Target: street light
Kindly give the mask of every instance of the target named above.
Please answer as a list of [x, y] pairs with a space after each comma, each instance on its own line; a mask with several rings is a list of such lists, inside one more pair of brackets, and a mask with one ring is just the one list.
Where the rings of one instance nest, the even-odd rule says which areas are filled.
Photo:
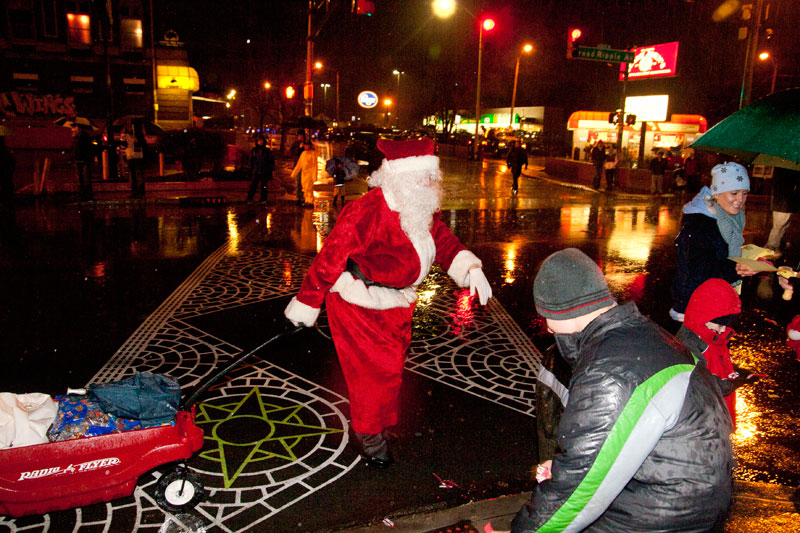
[[387, 98], [383, 101], [385, 108], [385, 121], [388, 126], [389, 120], [389, 114], [390, 116], [389, 108], [392, 103], [392, 99]]
[[338, 124], [339, 120], [339, 104], [340, 100], [339, 93], [339, 71], [332, 69], [329, 67], [325, 67], [323, 63], [318, 60], [313, 67], [318, 70], [325, 68], [335, 73], [336, 77], [336, 105], [335, 120]]
[[456, 4], [455, 0], [432, 0], [432, 8], [434, 15], [440, 18], [447, 18], [453, 15], [456, 8]]
[[530, 53], [533, 49], [532, 45], [526, 43], [523, 47], [521, 52], [517, 57], [515, 71], [513, 88], [511, 105], [510, 114], [510, 127], [513, 127], [515, 102], [519, 69], [522, 53]]
[[479, 29], [479, 46], [478, 63], [477, 78], [476, 101], [475, 134], [473, 146], [473, 158], [477, 159], [478, 155], [480, 116], [480, 99], [481, 77], [482, 50], [483, 46], [483, 41], [482, 37], [484, 31], [491, 31], [495, 26], [495, 21], [490, 18], [486, 18], [481, 21]]
[[319, 85], [321, 86], [319, 87], [323, 88], [323, 114], [325, 113], [326, 109], [326, 104], [327, 90], [331, 85], [327, 83], [323, 83]]
[[770, 94], [774, 93], [775, 89], [777, 74], [778, 67], [777, 62], [774, 57], [772, 57], [770, 53], [766, 51], [759, 53], [759, 60], [764, 61], [771, 60], [773, 71], [772, 75], [771, 82]]
[[400, 95], [400, 77], [404, 72], [397, 69], [393, 70], [393, 74], [397, 76], [397, 92], [396, 97], [397, 101], [396, 108], [396, 114], [397, 126], [399, 129], [400, 125], [399, 105]]
[[265, 82], [264, 84], [264, 88], [268, 90], [269, 89], [271, 88], [271, 84], [269, 82]]

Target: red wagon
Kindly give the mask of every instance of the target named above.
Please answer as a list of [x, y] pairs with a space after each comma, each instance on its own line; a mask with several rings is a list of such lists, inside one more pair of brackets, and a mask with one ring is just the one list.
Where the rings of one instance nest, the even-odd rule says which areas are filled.
[[[203, 431], [195, 425], [194, 403], [204, 392], [232, 369], [267, 345], [286, 334], [278, 334], [251, 351], [236, 358], [181, 402], [174, 424], [86, 438], [82, 438], [0, 450], [0, 513], [16, 517], [32, 514], [40, 514], [107, 501], [132, 494], [140, 476], [162, 465], [184, 462], [203, 446]], [[174, 512], [197, 505], [205, 494], [202, 483], [185, 465], [180, 464], [161, 477], [157, 485], [156, 500], [162, 508]]]

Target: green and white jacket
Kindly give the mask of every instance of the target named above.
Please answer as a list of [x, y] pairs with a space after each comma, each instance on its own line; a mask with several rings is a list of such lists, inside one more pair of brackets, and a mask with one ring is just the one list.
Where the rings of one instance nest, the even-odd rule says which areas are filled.
[[559, 449], [553, 461], [552, 478], [537, 485], [530, 503], [523, 507], [512, 522], [512, 532], [553, 531], [593, 531], [636, 532], [707, 531], [724, 520], [731, 502], [733, 461], [730, 441], [731, 421], [714, 377], [673, 337], [641, 314], [632, 302], [603, 313], [578, 334], [557, 336], [560, 352], [574, 369], [569, 388], [569, 399], [559, 426]]

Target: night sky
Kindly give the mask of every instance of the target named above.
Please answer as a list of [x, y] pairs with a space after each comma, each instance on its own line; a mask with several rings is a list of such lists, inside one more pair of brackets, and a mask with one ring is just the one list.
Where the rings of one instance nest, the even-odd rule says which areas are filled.
[[[447, 106], [474, 112], [478, 40], [478, 18], [489, 13], [497, 19], [497, 28], [484, 36], [482, 107], [510, 106], [515, 60], [523, 43], [532, 42], [536, 52], [522, 58], [516, 106], [539, 105], [562, 107], [566, 114], [576, 110], [610, 110], [617, 107], [622, 88], [617, 78], [618, 65], [565, 58], [567, 29], [579, 26], [583, 31], [580, 45], [591, 46], [604, 43], [618, 49], [680, 40], [677, 78], [629, 82], [627, 95], [670, 94], [669, 113], [704, 114], [711, 124], [738, 108], [746, 42], [737, 38], [742, 21], [740, 11], [716, 23], [711, 16], [724, 0], [514, 0], [500, 1], [460, 0], [456, 14], [446, 21], [433, 17], [429, 0], [375, 0], [375, 16], [354, 16], [346, 10], [334, 10], [320, 32], [315, 45], [315, 57], [340, 73], [341, 117], [348, 118], [357, 111], [355, 96], [365, 88], [396, 99], [397, 79], [392, 70], [402, 70], [400, 93], [401, 115], [418, 118]], [[307, 0], [155, 0], [157, 32], [176, 28], [189, 53], [190, 63], [200, 73], [201, 90], [223, 94], [231, 88], [256, 90], [267, 80], [280, 89], [292, 83], [300, 90], [304, 77]], [[773, 28], [773, 37], [759, 49], [770, 48], [779, 65], [777, 88], [800, 85], [800, 62], [795, 51], [800, 49], [800, 3], [795, 0], [765, 0], [770, 14], [763, 27]], [[326, 114], [334, 115], [335, 74], [330, 70], [315, 74], [315, 115], [323, 105], [319, 83], [329, 83]], [[753, 78], [753, 100], [768, 93], [773, 68], [765, 62], [757, 62]], [[293, 112], [301, 113], [301, 99], [296, 97]]]

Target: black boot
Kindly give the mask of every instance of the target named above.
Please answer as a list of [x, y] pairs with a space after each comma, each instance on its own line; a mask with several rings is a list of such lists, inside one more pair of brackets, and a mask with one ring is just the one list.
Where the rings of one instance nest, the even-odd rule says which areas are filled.
[[388, 468], [394, 461], [388, 443], [382, 434], [366, 434], [354, 433], [355, 437], [355, 441], [360, 453], [366, 460], [366, 464], [371, 467], [383, 469]]

